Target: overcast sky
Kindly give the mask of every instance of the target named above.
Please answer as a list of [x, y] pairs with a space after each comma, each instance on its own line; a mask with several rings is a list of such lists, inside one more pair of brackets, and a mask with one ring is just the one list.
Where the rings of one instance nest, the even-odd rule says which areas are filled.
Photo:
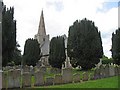
[[72, 25], [75, 20], [81, 20], [86, 17], [88, 19], [94, 21], [96, 26], [97, 26], [99, 31], [101, 31], [102, 41], [103, 45], [104, 53], [106, 56], [111, 57], [111, 52], [109, 51], [111, 48], [111, 42], [112, 32], [113, 32], [117, 29], [118, 25], [118, 0], [4, 0], [3, 2], [7, 7], [14, 6], [15, 10], [14, 13], [14, 17], [17, 21], [17, 40], [21, 47], [20, 48], [22, 51], [23, 54], [24, 48], [25, 40], [29, 38], [34, 38], [34, 35], [37, 34], [39, 22], [40, 20], [41, 11], [43, 8], [44, 17], [45, 21], [46, 33], [50, 35], [50, 39], [55, 36], [60, 35], [66, 34], [68, 37], [68, 34], [69, 26]]

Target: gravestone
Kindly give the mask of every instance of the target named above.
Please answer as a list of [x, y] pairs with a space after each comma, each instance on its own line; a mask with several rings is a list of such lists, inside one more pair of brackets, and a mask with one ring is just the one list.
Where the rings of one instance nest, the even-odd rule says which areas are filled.
[[82, 81], [88, 81], [89, 77], [89, 76], [87, 72], [84, 72], [83, 75]]
[[20, 88], [20, 78], [21, 74], [20, 70], [11, 70], [9, 71], [8, 72], [8, 88]]
[[115, 74], [117, 77], [119, 73], [118, 69], [118, 66], [113, 67], [115, 68]]
[[22, 86], [25, 87], [30, 87], [31, 85], [31, 74], [29, 72], [25, 72], [24, 74], [23, 72], [22, 81]]
[[34, 73], [35, 81], [34, 85], [36, 86], [43, 85], [44, 85], [44, 76], [42, 72], [38, 71]]
[[46, 68], [45, 66], [41, 66], [40, 69], [41, 72], [45, 74], [47, 69]]
[[39, 60], [36, 66], [38, 67], [36, 68], [41, 68], [39, 67], [43, 64], [41, 64], [41, 60]]
[[71, 83], [73, 79], [72, 76], [72, 69], [70, 68], [65, 68], [63, 69], [62, 70], [62, 79], [63, 83]]
[[58, 74], [61, 73], [61, 69], [55, 68], [51, 68], [50, 71], [50, 73]]
[[13, 74], [14, 82], [14, 87], [16, 88], [20, 88], [20, 84], [21, 72], [18, 68], [17, 70], [14, 70], [14, 76]]
[[115, 76], [115, 71], [114, 66], [110, 65], [109, 68], [110, 77], [111, 76]]
[[26, 65], [26, 66], [23, 67], [23, 72], [30, 72], [30, 67]]
[[100, 77], [103, 78], [105, 77], [105, 69], [103, 65], [100, 65]]
[[105, 67], [105, 77], [109, 77], [109, 66], [108, 63]]
[[32, 64], [30, 67], [30, 72], [32, 76], [34, 74], [34, 70]]
[[7, 88], [7, 84], [8, 76], [6, 72], [4, 70], [2, 73], [2, 87], [3, 89]]
[[45, 84], [48, 85], [53, 85], [54, 83], [54, 78], [53, 77], [50, 77], [46, 78]]
[[90, 80], [94, 80], [94, 74], [90, 73], [89, 78]]
[[54, 84], [62, 84], [62, 75], [55, 75], [54, 82]]
[[96, 68], [94, 72], [94, 79], [98, 79], [101, 78], [100, 73], [100, 69]]
[[80, 82], [80, 74], [74, 74], [73, 77], [73, 81], [76, 82]]
[[120, 75], [120, 65], [118, 68], [118, 75]]

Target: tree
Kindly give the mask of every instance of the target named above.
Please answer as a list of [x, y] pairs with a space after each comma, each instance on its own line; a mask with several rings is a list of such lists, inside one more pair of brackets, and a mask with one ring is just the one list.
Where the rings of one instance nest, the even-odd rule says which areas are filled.
[[112, 50], [112, 55], [114, 62], [115, 63], [119, 65], [120, 65], [120, 29], [119, 27], [116, 31], [116, 33], [112, 33], [112, 47], [111, 52]]
[[14, 52], [16, 48], [17, 43], [16, 42], [16, 20], [14, 20], [14, 8], [12, 7], [11, 6], [9, 10], [8, 7], [6, 11], [6, 6], [4, 6], [2, 13], [2, 65], [5, 66], [9, 63], [7, 62], [10, 62], [15, 58], [13, 57], [15, 52]]
[[35, 66], [38, 61], [40, 58], [40, 51], [41, 53], [38, 41], [35, 39], [27, 39], [25, 43], [24, 49], [23, 60], [23, 64], [26, 65], [31, 65]]
[[100, 32], [98, 32], [98, 28], [93, 24], [95, 23], [91, 21], [84, 18], [86, 19], [84, 19], [80, 21], [76, 20], [73, 24], [73, 25], [69, 27], [68, 44], [68, 56], [70, 57], [72, 65], [75, 67], [79, 65], [80, 67], [81, 65], [82, 69], [92, 69], [90, 68], [95, 67], [95, 63], [96, 64], [100, 61], [100, 57], [101, 59], [103, 54], [103, 49], [102, 45], [101, 36]]
[[61, 36], [57, 37], [59, 36], [55, 37], [54, 36], [51, 40], [50, 45], [49, 60], [49, 64], [53, 67], [58, 68], [62, 68], [62, 65], [65, 60], [66, 56], [65, 55], [65, 47], [64, 38]]

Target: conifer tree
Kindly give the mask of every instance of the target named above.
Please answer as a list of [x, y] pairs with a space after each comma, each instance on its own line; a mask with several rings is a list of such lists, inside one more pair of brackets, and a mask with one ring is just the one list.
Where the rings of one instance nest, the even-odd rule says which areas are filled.
[[31, 65], [35, 66], [38, 61], [39, 59], [40, 61], [40, 51], [41, 53], [38, 41], [35, 39], [27, 39], [25, 43], [24, 49], [23, 60], [23, 64], [26, 65]]
[[118, 28], [115, 33], [112, 33], [112, 47], [111, 52], [112, 50], [112, 55], [114, 62], [115, 63], [119, 65], [120, 65], [120, 28]]
[[79, 65], [80, 67], [81, 65], [82, 69], [92, 69], [90, 68], [95, 67], [95, 63], [96, 64], [100, 61], [100, 57], [101, 59], [103, 54], [103, 49], [102, 44], [101, 35], [97, 28], [92, 21], [88, 20], [86, 18], [80, 21], [76, 20], [73, 24], [73, 25], [69, 27], [68, 44], [68, 56], [70, 57], [72, 65], [75, 67]]
[[58, 68], [62, 68], [62, 64], [64, 63], [65, 59], [65, 47], [64, 38], [60, 36], [58, 37], [59, 36], [55, 37], [54, 37], [51, 39], [50, 46], [49, 61], [49, 64], [53, 67]]

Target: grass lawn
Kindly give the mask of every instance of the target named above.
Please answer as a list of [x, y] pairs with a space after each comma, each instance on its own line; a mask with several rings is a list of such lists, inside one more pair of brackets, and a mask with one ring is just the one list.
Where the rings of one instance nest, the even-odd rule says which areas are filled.
[[84, 82], [78, 83], [67, 84], [61, 85], [53, 85], [55, 86], [51, 85], [53, 86], [48, 86], [34, 87], [38, 89], [37, 90], [39, 89], [37, 88], [118, 88], [118, 76], [114, 76], [116, 77], [111, 77], [97, 80], [92, 80]]

